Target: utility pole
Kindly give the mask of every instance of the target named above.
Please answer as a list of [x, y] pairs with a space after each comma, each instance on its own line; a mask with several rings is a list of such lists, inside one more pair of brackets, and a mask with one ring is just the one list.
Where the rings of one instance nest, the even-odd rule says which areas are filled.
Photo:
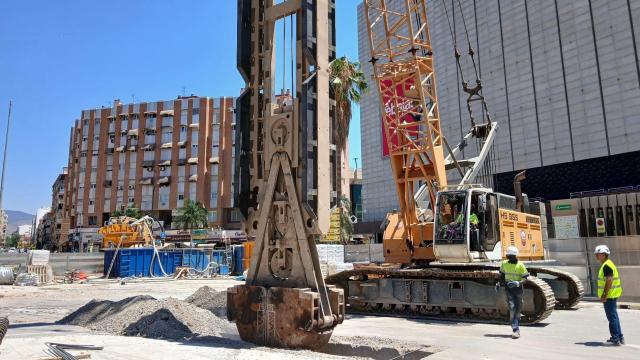
[[8, 118], [6, 130], [4, 149], [2, 171], [0, 182], [0, 210], [4, 209], [3, 208], [2, 202], [4, 186], [5, 174], [6, 165], [9, 134], [11, 116], [12, 108], [12, 102], [13, 101], [9, 100], [9, 105]]
[[358, 165], [357, 160], [358, 162], [358, 157], [354, 157], [353, 160], [354, 158], [355, 166], [354, 175], [354, 179], [357, 179], [357, 175]]

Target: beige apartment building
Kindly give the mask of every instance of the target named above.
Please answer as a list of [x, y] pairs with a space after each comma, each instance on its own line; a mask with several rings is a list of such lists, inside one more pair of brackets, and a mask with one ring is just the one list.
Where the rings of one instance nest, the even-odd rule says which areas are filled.
[[63, 199], [63, 222], [68, 221], [70, 229], [98, 227], [108, 220], [112, 212], [130, 206], [134, 206], [164, 222], [165, 228], [171, 228], [172, 218], [188, 199], [200, 202], [209, 210], [209, 225], [213, 227], [236, 228], [239, 224], [238, 214], [233, 210], [234, 140], [234, 99], [230, 97], [216, 98], [192, 96], [180, 96], [175, 100], [141, 103], [123, 104], [117, 99], [111, 108], [106, 107], [82, 111], [71, 130], [68, 169], [64, 182]]
[[64, 195], [65, 195], [66, 180], [68, 176], [68, 168], [64, 167], [62, 172], [57, 177], [52, 186], [51, 223], [51, 249], [61, 249], [66, 245], [68, 232], [70, 228], [70, 219], [65, 216], [65, 211], [64, 207], [65, 201]]

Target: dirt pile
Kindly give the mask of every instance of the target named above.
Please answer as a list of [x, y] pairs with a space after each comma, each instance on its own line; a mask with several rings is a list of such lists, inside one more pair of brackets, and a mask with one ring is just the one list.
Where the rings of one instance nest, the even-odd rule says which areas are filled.
[[220, 336], [226, 333], [235, 333], [235, 327], [229, 322], [214, 315], [210, 312], [187, 302], [171, 298], [158, 300], [150, 296], [136, 296], [117, 301], [107, 301], [93, 300], [77, 310], [63, 318], [59, 323], [86, 327], [93, 330], [121, 335], [166, 339], [177, 339], [192, 338], [196, 336]]
[[226, 291], [217, 291], [208, 286], [203, 286], [185, 300], [186, 302], [210, 311], [217, 316], [226, 318], [226, 307], [227, 295]]

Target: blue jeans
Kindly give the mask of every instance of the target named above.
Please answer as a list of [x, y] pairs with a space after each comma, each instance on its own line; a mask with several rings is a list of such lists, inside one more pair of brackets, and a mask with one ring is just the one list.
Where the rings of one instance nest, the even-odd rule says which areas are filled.
[[517, 287], [511, 288], [507, 287], [507, 292], [508, 302], [510, 314], [510, 319], [512, 330], [515, 331], [519, 330], [519, 323], [523, 302], [523, 290], [521, 285]]
[[604, 303], [604, 307], [605, 313], [609, 323], [609, 329], [612, 340], [620, 340], [624, 338], [623, 333], [622, 335], [619, 317], [617, 311], [617, 298], [615, 299], [609, 299]]

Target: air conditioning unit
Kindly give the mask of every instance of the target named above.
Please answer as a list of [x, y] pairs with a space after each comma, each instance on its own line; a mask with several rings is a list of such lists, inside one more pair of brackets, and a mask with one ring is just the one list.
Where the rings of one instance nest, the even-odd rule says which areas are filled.
[[123, 186], [119, 186], [121, 185], [117, 186], [117, 190], [123, 190]]

